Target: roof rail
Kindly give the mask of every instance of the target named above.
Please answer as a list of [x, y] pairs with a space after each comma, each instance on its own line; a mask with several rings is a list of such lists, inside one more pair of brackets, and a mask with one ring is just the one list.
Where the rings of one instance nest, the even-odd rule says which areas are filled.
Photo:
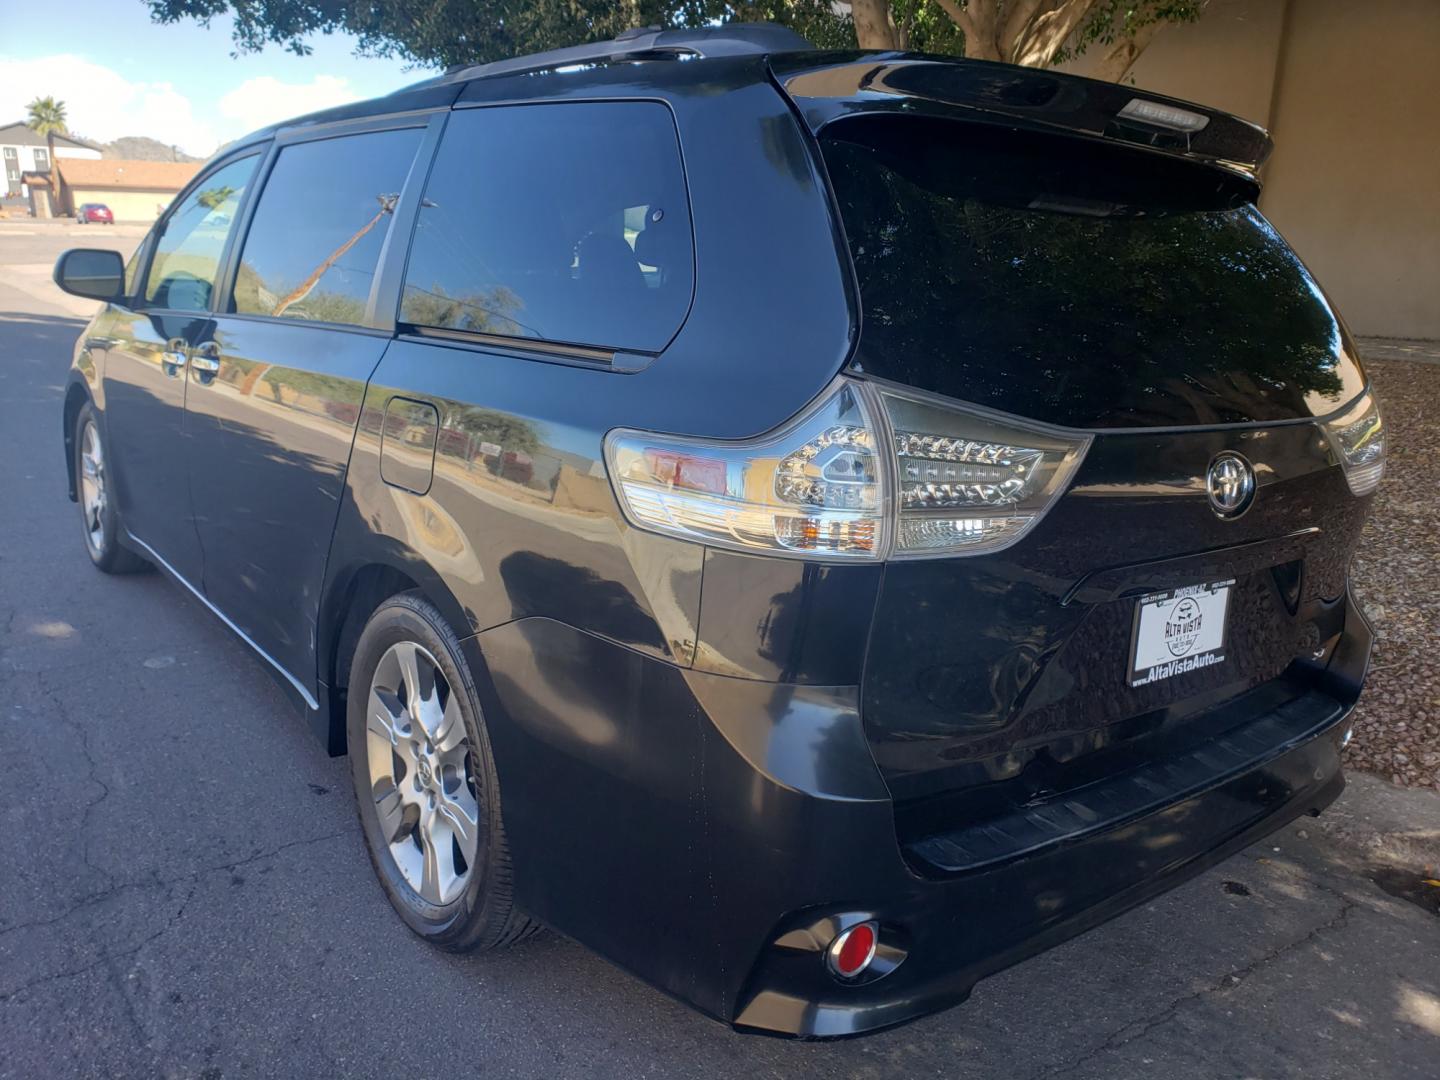
[[732, 23], [698, 29], [649, 27], [627, 30], [611, 40], [553, 50], [480, 65], [456, 65], [446, 70], [443, 81], [458, 81], [535, 71], [561, 66], [627, 58], [651, 58], [689, 56], [698, 58], [751, 55], [810, 50], [815, 47], [806, 39], [794, 31], [774, 23]]

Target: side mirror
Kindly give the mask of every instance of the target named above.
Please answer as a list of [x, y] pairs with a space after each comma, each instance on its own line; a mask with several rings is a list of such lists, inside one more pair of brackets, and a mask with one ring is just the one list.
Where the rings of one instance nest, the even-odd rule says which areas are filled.
[[81, 248], [64, 251], [58, 259], [52, 275], [54, 283], [65, 292], [82, 297], [110, 302], [120, 297], [123, 291], [124, 263], [119, 253], [111, 250]]

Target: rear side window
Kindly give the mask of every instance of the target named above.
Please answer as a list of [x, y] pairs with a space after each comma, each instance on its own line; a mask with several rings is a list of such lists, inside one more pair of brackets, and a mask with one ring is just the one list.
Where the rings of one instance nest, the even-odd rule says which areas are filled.
[[690, 219], [677, 138], [668, 108], [653, 102], [548, 104], [462, 110], [451, 116], [423, 199], [406, 273], [400, 320], [412, 325], [596, 347], [658, 352], [666, 345], [686, 317], [693, 289], [693, 258]]
[[238, 313], [352, 324], [363, 322], [376, 268], [393, 210], [424, 131], [414, 128], [360, 134], [288, 146], [280, 151], [261, 194], [244, 243], [230, 308]]
[[163, 232], [158, 239], [147, 279], [145, 298], [152, 306], [183, 311], [209, 310], [221, 256], [244, 194], [254, 172], [258, 157], [252, 156], [229, 163], [204, 178], [167, 219]]

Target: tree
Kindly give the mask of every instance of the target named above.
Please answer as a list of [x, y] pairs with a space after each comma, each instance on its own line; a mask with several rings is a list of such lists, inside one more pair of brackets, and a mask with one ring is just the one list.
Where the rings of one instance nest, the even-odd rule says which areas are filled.
[[343, 32], [357, 37], [362, 53], [398, 57], [426, 65], [487, 62], [541, 50], [608, 38], [634, 26], [674, 23], [676, 11], [683, 6], [695, 8], [695, 16], [713, 6], [713, 0], [701, 0], [688, 4], [674, 0], [475, 0], [267, 0], [148, 0], [153, 19], [166, 24], [193, 17], [206, 25], [213, 18], [230, 12], [234, 20], [234, 42], [238, 51], [247, 53], [275, 43], [302, 56], [310, 50], [304, 39], [315, 33]]
[[234, 45], [244, 53], [275, 43], [301, 55], [309, 51], [307, 35], [340, 31], [358, 37], [361, 53], [405, 58], [424, 65], [478, 63], [608, 38], [636, 26], [704, 26], [720, 21], [772, 21], [791, 26], [821, 48], [915, 49], [1043, 67], [1096, 47], [1104, 51], [1096, 74], [1115, 81], [1121, 78], [1164, 25], [1198, 20], [1208, 0], [852, 0], [848, 3], [823, 0], [529, 0], [329, 0], [148, 0], [153, 18], [165, 24], [192, 17], [204, 23], [229, 11], [234, 17]]
[[55, 146], [55, 134], [68, 134], [65, 103], [56, 101], [52, 96], [32, 100], [27, 107], [28, 111], [27, 126], [38, 134], [46, 136], [49, 168], [50, 185], [53, 199], [58, 202], [60, 194]]
[[[869, 49], [921, 48], [963, 52], [966, 57], [1041, 67], [1078, 55], [1094, 45], [1104, 49], [1095, 77], [1119, 81], [1153, 38], [1166, 24], [1193, 22], [1199, 18], [1209, 0], [852, 0], [851, 6], [858, 44]], [[936, 26], [935, 9], [942, 11], [950, 26]], [[960, 49], [952, 47], [958, 29]]]

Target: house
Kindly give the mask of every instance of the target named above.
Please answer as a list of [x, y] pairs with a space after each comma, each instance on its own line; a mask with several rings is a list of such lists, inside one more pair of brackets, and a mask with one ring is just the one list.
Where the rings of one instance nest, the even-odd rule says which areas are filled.
[[[1440, 178], [1440, 63], [1440, 5], [1433, 0], [1374, 0], [1358, 7], [1348, 0], [1211, 0], [1197, 24], [1165, 28], [1140, 57], [1124, 82], [1230, 111], [1271, 130], [1276, 149], [1260, 175], [1265, 184], [1259, 206], [1327, 289], [1355, 333], [1400, 338], [1440, 338]], [[1094, 58], [1087, 53], [1064, 68], [1085, 75]]]
[[65, 157], [59, 163], [62, 212], [70, 214], [82, 203], [96, 202], [108, 205], [118, 221], [153, 221], [202, 166], [200, 162], [161, 162], [113, 159], [99, 160], [83, 160]]
[[[5, 174], [5, 186], [0, 197], [11, 198], [26, 198], [29, 193], [22, 179], [24, 172], [48, 172], [50, 165], [47, 137], [36, 133], [21, 120], [0, 127], [0, 155], [3, 159]], [[91, 144], [68, 135], [54, 134], [55, 156], [70, 159], [99, 160], [102, 156], [101, 150]]]

